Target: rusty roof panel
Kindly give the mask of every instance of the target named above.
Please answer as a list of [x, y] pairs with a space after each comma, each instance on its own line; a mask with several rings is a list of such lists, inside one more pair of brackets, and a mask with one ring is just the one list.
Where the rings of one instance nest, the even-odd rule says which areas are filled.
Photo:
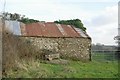
[[72, 27], [73, 26], [68, 25], [64, 25], [62, 24], [63, 29], [65, 30], [67, 35], [65, 36], [68, 37], [80, 37]]
[[[41, 36], [47, 36], [49, 35], [48, 31], [44, 23], [39, 22], [38, 25], [39, 25], [39, 29], [42, 29], [40, 30], [41, 32]], [[43, 34], [44, 34], [45, 35], [43, 35]]]
[[56, 24], [56, 25], [58, 29], [61, 33], [63, 36], [67, 36], [67, 34], [61, 25], [62, 24]]
[[80, 35], [83, 37], [88, 37], [81, 29], [77, 28], [74, 27], [74, 28], [79, 34]]
[[39, 27], [39, 24], [34, 23], [26, 25], [26, 28], [27, 36], [42, 36], [42, 30], [40, 28], [42, 27]]
[[48, 23], [44, 24], [46, 25], [49, 35], [49, 37], [62, 37], [63, 35], [62, 34], [57, 27], [56, 24], [52, 23]]

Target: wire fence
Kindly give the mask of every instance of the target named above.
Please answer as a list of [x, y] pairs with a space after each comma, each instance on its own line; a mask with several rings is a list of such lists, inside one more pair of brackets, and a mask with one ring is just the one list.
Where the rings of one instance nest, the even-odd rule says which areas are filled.
[[92, 60], [99, 61], [114, 61], [118, 60], [118, 51], [106, 51], [100, 50], [102, 51], [98, 50], [100, 51], [92, 51], [91, 56]]

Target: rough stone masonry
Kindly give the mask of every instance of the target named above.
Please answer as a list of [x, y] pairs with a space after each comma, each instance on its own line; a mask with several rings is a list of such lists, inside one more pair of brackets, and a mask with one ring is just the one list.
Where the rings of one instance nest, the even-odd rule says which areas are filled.
[[27, 43], [32, 45], [36, 51], [36, 52], [40, 52], [37, 54], [42, 54], [44, 51], [44, 54], [54, 54], [59, 53], [61, 58], [66, 59], [78, 60], [85, 61], [90, 61], [91, 59], [91, 55], [90, 57], [91, 53], [91, 49], [90, 51], [91, 47], [91, 39], [89, 38], [55, 38], [49, 37], [51, 38], [46, 37], [48, 38], [42, 37], [21, 37], [21, 39], [25, 40]]

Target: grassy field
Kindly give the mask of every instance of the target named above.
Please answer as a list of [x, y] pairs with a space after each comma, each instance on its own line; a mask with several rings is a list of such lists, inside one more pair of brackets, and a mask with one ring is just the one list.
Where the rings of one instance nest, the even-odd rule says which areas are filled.
[[28, 62], [23, 61], [22, 64], [23, 62], [21, 69], [13, 70], [9, 70], [8, 73], [9, 75], [6, 77], [27, 78], [117, 78], [118, 74], [117, 75], [118, 71], [118, 62], [116, 61], [103, 62], [99, 62], [93, 61], [85, 63], [78, 61], [69, 61], [69, 64], [58, 64], [42, 63], [38, 61], [33, 61], [28, 63]]
[[[3, 70], [3, 77], [6, 78], [6, 77], [9, 78], [116, 78], [118, 75], [118, 62], [116, 61], [104, 61], [104, 59], [101, 63], [101, 61], [92, 61], [84, 63], [83, 63], [79, 61], [74, 61], [68, 60], [69, 64], [56, 64], [44, 63], [40, 61], [42, 60], [36, 60], [37, 52], [34, 51], [33, 47], [28, 45], [23, 42], [25, 41], [18, 38], [20, 37], [17, 37], [13, 36], [10, 32], [6, 30], [7, 31], [3, 32], [4, 37], [2, 38], [4, 39], [3, 42], [3, 55], [2, 62], [4, 62], [2, 66]], [[99, 56], [99, 58], [104, 58], [103, 56]], [[30, 46], [29, 47], [29, 48], [26, 47]], [[13, 47], [14, 46], [16, 47]]]
[[[35, 56], [37, 56], [37, 54], [33, 54], [33, 53], [37, 53], [32, 48], [34, 47], [32, 47], [24, 43], [24, 40], [19, 39], [19, 37], [16, 37], [12, 35], [11, 34], [9, 31], [6, 31], [2, 34], [4, 35], [3, 39], [3, 55], [2, 62], [4, 62], [2, 66], [3, 70], [3, 77], [6, 78], [6, 77], [8, 78], [12, 77], [10, 78], [116, 78], [118, 74], [118, 62], [116, 61], [104, 61], [104, 59], [101, 63], [101, 61], [92, 61], [84, 63], [83, 63], [79, 61], [74, 61], [68, 60], [69, 64], [56, 64], [44, 63], [39, 60], [37, 61]], [[100, 56], [96, 59], [101, 58], [105, 58], [102, 56]], [[28, 46], [30, 47], [28, 48], [27, 48]], [[13, 47], [14, 46], [16, 47]], [[32, 59], [34, 60], [31, 60]]]

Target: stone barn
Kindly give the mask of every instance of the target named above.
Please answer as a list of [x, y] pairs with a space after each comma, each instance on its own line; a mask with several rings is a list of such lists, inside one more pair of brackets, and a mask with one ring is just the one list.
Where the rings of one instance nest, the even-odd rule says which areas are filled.
[[71, 59], [76, 60], [87, 61], [91, 60], [91, 39], [87, 34], [87, 33], [78, 28], [73, 27], [75, 26], [70, 25], [58, 24], [51, 22], [41, 22], [28, 24], [24, 24], [16, 21], [6, 21], [6, 25], [9, 25], [9, 28], [13, 33], [14, 34], [18, 36], [22, 39], [25, 39], [26, 41], [26, 43], [30, 44], [34, 47], [37, 52], [41, 52], [39, 54], [43, 53], [44, 54], [59, 54], [60, 57], [64, 59]]

